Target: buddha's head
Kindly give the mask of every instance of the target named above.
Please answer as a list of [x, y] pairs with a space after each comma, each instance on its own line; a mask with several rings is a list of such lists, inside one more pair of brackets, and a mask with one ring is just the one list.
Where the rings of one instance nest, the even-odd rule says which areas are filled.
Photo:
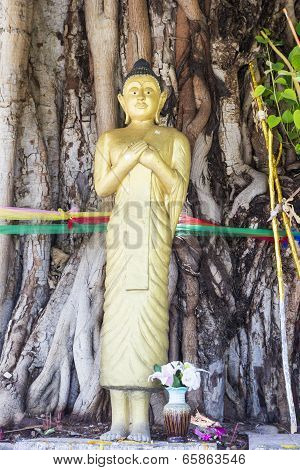
[[125, 124], [129, 124], [130, 121], [147, 121], [152, 120], [159, 124], [159, 116], [167, 97], [167, 93], [161, 90], [159, 79], [152, 70], [148, 62], [143, 59], [139, 59], [134, 65], [131, 71], [126, 78], [123, 87], [123, 94], [118, 94], [118, 99], [125, 113], [126, 117]]

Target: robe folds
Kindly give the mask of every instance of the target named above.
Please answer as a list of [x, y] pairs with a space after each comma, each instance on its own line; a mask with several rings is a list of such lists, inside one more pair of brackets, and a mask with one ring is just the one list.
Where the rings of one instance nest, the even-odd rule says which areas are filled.
[[[180, 213], [186, 197], [190, 168], [190, 154], [188, 141], [184, 135], [175, 129], [169, 129], [164, 139], [164, 128], [158, 127], [161, 131], [161, 136], [148, 136], [145, 140], [156, 148], [167, 165], [174, 170], [176, 180], [171, 192], [167, 194], [159, 178], [149, 169], [138, 163], [121, 182], [115, 195], [115, 202], [107, 228], [106, 241], [107, 257], [104, 302], [104, 313], [100, 339], [100, 384], [109, 389], [155, 390], [157, 383], [148, 380], [155, 364], [164, 364], [168, 362], [169, 333], [168, 276], [172, 243]], [[95, 177], [100, 181], [110, 169], [110, 135], [114, 132], [114, 142], [118, 140], [118, 129], [102, 135], [97, 143], [95, 159]]]

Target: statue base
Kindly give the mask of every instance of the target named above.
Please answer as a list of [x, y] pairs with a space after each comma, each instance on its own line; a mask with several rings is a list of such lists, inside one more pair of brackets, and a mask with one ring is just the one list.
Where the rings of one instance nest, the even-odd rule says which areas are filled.
[[136, 442], [123, 440], [124, 441], [111, 442], [91, 439], [71, 438], [41, 438], [37, 439], [32, 439], [16, 441], [10, 448], [12, 450], [162, 450], [160, 449], [171, 450], [211, 451], [217, 449], [217, 445], [214, 443], [198, 442], [174, 443], [170, 443], [163, 441], [154, 440], [149, 443]]

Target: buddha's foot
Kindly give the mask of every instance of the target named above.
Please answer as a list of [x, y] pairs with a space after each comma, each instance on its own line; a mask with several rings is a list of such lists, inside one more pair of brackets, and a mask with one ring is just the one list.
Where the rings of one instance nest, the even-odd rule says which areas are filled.
[[145, 424], [146, 425], [133, 425], [130, 433], [127, 437], [127, 440], [130, 440], [142, 442], [150, 442], [151, 440], [149, 425]]
[[128, 430], [123, 426], [119, 426], [115, 425], [116, 426], [112, 426], [111, 429], [100, 436], [100, 440], [111, 441], [122, 439], [126, 438], [128, 434]]

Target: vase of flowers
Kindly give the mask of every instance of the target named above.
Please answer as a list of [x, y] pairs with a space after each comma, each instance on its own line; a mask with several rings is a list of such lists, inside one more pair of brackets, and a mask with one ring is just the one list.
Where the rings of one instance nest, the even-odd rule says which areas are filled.
[[167, 442], [186, 442], [188, 432], [191, 418], [191, 408], [186, 402], [186, 391], [195, 390], [200, 387], [200, 372], [204, 370], [197, 368], [189, 362], [183, 363], [179, 361], [174, 361], [165, 365], [155, 365], [153, 374], [149, 376], [148, 380], [158, 380], [163, 384], [167, 391], [169, 400], [164, 409], [164, 421], [167, 434]]
[[191, 410], [190, 406], [186, 402], [186, 393], [188, 389], [187, 387], [166, 387], [169, 395], [169, 399], [168, 403], [164, 407], [163, 413], [164, 415], [164, 421], [167, 434], [167, 442], [186, 442], [188, 432], [191, 419]]

